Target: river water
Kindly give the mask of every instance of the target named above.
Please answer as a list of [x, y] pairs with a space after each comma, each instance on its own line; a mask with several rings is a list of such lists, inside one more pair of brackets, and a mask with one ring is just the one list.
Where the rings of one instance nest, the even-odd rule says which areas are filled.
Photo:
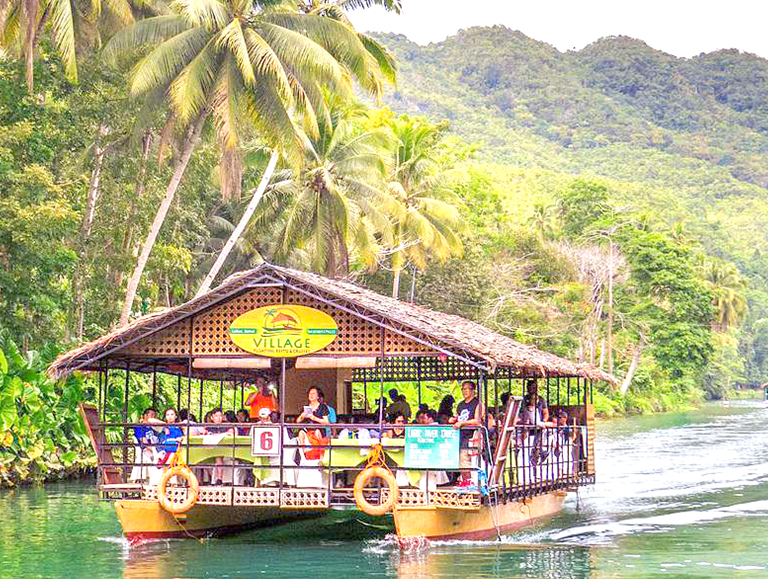
[[215, 578], [282, 577], [357, 579], [362, 577], [435, 578], [532, 578], [563, 579], [635, 577], [768, 578], [768, 410], [763, 402], [738, 402], [729, 406], [711, 405], [695, 412], [620, 419], [598, 423], [597, 484], [570, 498], [562, 515], [500, 542], [439, 542], [402, 552], [385, 532], [342, 515], [285, 526], [269, 532], [257, 531], [209, 541], [177, 540], [129, 547], [123, 539], [111, 505], [97, 501], [92, 484], [76, 483], [0, 492], [0, 578]]

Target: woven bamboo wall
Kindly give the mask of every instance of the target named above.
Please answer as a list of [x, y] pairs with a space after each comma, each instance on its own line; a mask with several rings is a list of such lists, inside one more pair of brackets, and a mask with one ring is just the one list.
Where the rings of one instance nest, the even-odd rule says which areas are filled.
[[189, 352], [190, 332], [190, 320], [183, 320], [153, 335], [143, 339], [123, 349], [123, 353], [135, 355], [181, 357], [187, 356]]
[[245, 353], [229, 339], [228, 329], [232, 322], [241, 315], [251, 310], [273, 304], [278, 304], [282, 302], [282, 289], [275, 287], [265, 287], [252, 290], [228, 301], [194, 318], [192, 352], [193, 356], [202, 355], [235, 355]]
[[[283, 303], [283, 293], [281, 288], [273, 287], [256, 288], [193, 318], [192, 325], [192, 356], [235, 356], [245, 353], [230, 340], [228, 331], [231, 324], [236, 318], [250, 310], [269, 305]], [[381, 353], [381, 328], [350, 313], [344, 312], [302, 293], [290, 290], [287, 295], [286, 303], [302, 305], [320, 310], [332, 316], [336, 321], [339, 331], [336, 341], [314, 355], [377, 355]], [[125, 353], [150, 356], [187, 356], [189, 352], [190, 321], [186, 320], [126, 348]], [[416, 354], [433, 352], [429, 347], [391, 331], [384, 331], [384, 349], [388, 355]]]

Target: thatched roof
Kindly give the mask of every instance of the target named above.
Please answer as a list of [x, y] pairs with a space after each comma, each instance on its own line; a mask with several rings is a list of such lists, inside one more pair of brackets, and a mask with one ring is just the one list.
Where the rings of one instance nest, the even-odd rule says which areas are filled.
[[95, 368], [97, 360], [188, 317], [211, 307], [248, 289], [251, 285], [270, 280], [309, 287], [379, 318], [385, 318], [443, 345], [446, 349], [462, 351], [485, 364], [490, 372], [502, 367], [538, 376], [569, 376], [616, 382], [612, 376], [588, 364], [579, 364], [518, 342], [471, 321], [382, 295], [349, 282], [331, 279], [319, 275], [263, 263], [257, 268], [232, 275], [216, 288], [201, 296], [174, 308], [142, 317], [125, 326], [60, 356], [51, 365], [49, 372], [53, 377], [61, 377], [76, 369]]

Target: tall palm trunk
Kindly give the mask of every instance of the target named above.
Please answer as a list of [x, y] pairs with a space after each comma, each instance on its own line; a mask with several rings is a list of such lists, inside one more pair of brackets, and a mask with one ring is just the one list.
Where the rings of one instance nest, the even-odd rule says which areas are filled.
[[161, 228], [179, 185], [198, 141], [203, 125], [208, 113], [203, 111], [188, 132], [182, 147], [182, 152], [175, 166], [173, 175], [168, 184], [165, 195], [162, 200], [143, 246], [135, 269], [129, 281], [120, 320], [118, 325], [123, 326], [127, 323], [137, 291], [139, 283], [154, 243]]
[[100, 192], [100, 175], [104, 158], [110, 145], [102, 146], [102, 138], [108, 134], [109, 130], [105, 125], [100, 124], [94, 144], [94, 161], [86, 200], [86, 204], [80, 236], [78, 253], [79, 265], [76, 269], [73, 276], [74, 309], [76, 322], [76, 333], [78, 340], [82, 339], [84, 323], [85, 264], [85, 259], [87, 252], [87, 248], [94, 220], [95, 210]]
[[[131, 201], [127, 223], [121, 246], [121, 255], [125, 255], [131, 247], [133, 242], [134, 222], [139, 204], [143, 197], [146, 185], [146, 177], [148, 160], [149, 154], [153, 139], [153, 135], [151, 131], [147, 130], [142, 139], [142, 152], [140, 164], [135, 187], [135, 193]], [[124, 274], [122, 267], [114, 269], [111, 278], [113, 288], [118, 288], [121, 286]]]
[[34, 83], [34, 56], [36, 47], [37, 13], [39, 6], [38, 0], [26, 0], [24, 7], [26, 13], [27, 25], [27, 29], [25, 38], [26, 64], [26, 81], [28, 93], [32, 95]]
[[607, 355], [608, 373], [613, 374], [614, 365], [613, 364], [613, 316], [614, 312], [613, 293], [614, 267], [614, 247], [611, 239], [609, 239], [609, 268], [608, 291], [607, 343]]
[[399, 294], [399, 289], [401, 273], [402, 270], [398, 268], [399, 269], [394, 269], [393, 274], [393, 282], [392, 297], [398, 300]]
[[635, 373], [639, 364], [644, 346], [644, 337], [641, 335], [638, 342], [635, 347], [634, 354], [627, 373], [623, 381], [620, 389], [623, 396], [627, 391], [632, 382]]
[[278, 149], [274, 149], [261, 180], [253, 196], [241, 218], [238, 224], [223, 247], [216, 261], [198, 289], [195, 297], [199, 296], [207, 292], [216, 276], [219, 272], [235, 244], [239, 239], [250, 220], [270, 181], [279, 157]]

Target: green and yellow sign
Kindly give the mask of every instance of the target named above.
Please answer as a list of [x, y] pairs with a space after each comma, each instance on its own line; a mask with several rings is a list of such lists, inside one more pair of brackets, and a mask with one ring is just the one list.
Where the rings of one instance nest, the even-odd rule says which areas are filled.
[[324, 312], [301, 305], [280, 304], [262, 307], [245, 313], [237, 318], [229, 328], [230, 337], [235, 344], [247, 352], [268, 357], [295, 357], [314, 352], [326, 347], [336, 339], [338, 330], [335, 320]]

